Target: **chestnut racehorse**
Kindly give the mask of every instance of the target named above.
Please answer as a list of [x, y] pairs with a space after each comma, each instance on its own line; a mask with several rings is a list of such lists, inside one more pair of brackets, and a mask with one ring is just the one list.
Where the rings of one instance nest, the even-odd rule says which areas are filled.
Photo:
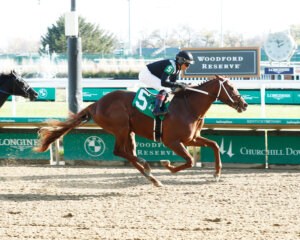
[[[180, 91], [175, 94], [170, 104], [162, 126], [162, 141], [164, 145], [172, 150], [178, 155], [185, 159], [186, 163], [179, 166], [172, 166], [169, 161], [162, 161], [162, 165], [174, 173], [193, 166], [194, 160], [185, 147], [188, 146], [209, 147], [213, 149], [215, 158], [215, 167], [216, 171], [214, 175], [218, 181], [220, 177], [222, 164], [221, 163], [219, 148], [217, 143], [200, 136], [200, 131], [203, 126], [205, 114], [216, 99], [220, 99], [219, 100], [240, 112], [246, 111], [248, 105], [239, 93], [237, 89], [232, 82], [225, 78], [217, 76], [214, 79], [206, 81], [200, 85], [188, 87], [185, 91]], [[49, 149], [51, 143], [75, 127], [92, 119], [98, 125], [108, 132], [115, 136], [114, 155], [119, 156], [126, 159], [150, 181], [156, 186], [162, 186], [161, 182], [151, 175], [151, 169], [146, 160], [141, 158], [136, 155], [136, 149], [135, 134], [153, 140], [153, 128], [154, 120], [131, 106], [136, 93], [128, 91], [114, 91], [104, 96], [96, 102], [90, 105], [64, 122], [58, 121], [50, 123], [51, 128], [43, 128], [39, 131], [40, 137], [40, 145], [34, 149], [37, 151], [43, 152]]]

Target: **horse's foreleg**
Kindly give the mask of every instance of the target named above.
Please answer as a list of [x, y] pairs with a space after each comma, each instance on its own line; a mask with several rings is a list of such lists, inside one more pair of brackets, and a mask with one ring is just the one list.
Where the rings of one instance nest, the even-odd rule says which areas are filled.
[[178, 155], [185, 159], [186, 163], [182, 165], [176, 167], [171, 165], [169, 161], [161, 161], [162, 165], [168, 169], [173, 173], [175, 173], [184, 169], [189, 168], [193, 166], [194, 160], [192, 156], [189, 153], [181, 142], [177, 141], [175, 142], [169, 143], [165, 143], [166, 147], [170, 148], [172, 150]]
[[218, 144], [214, 141], [210, 140], [200, 136], [198, 136], [192, 141], [186, 144], [186, 146], [208, 147], [212, 148], [214, 152], [215, 162], [215, 167], [216, 171], [214, 175], [217, 180], [219, 180], [221, 174], [222, 162], [221, 164], [220, 152]]
[[162, 187], [163, 185], [161, 182], [152, 175], [150, 166], [149, 165], [146, 160], [141, 158], [133, 157], [127, 154], [124, 154], [123, 157], [125, 158], [136, 168], [145, 176], [147, 180], [151, 181], [154, 185], [154, 186], [158, 187]]
[[157, 187], [160, 187], [164, 185], [152, 175], [150, 166], [146, 160], [142, 158], [138, 157], [137, 159], [139, 163], [143, 165], [144, 169], [144, 173], [143, 175]]

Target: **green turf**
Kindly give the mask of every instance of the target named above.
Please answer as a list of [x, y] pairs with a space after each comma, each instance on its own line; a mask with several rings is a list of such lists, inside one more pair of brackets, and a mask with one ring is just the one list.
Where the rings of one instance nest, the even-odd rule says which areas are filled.
[[[17, 102], [16, 107], [16, 116], [19, 117], [68, 117], [68, 104], [65, 102], [29, 102]], [[247, 111], [243, 113], [238, 113], [233, 109], [223, 104], [213, 104], [207, 113], [206, 117], [211, 118], [261, 118], [261, 105], [249, 105]], [[296, 105], [266, 105], [266, 118], [300, 118], [300, 106]], [[0, 108], [0, 117], [12, 117], [12, 103], [8, 101]], [[83, 107], [88, 106], [92, 102], [83, 103]]]
[[[228, 106], [221, 104], [213, 104], [213, 105], [209, 110], [206, 117], [213, 118], [261, 118], [262, 116], [261, 105], [249, 105], [247, 111], [243, 112], [244, 113], [239, 113], [234, 109]], [[265, 118], [300, 118], [300, 106], [298, 105], [266, 105], [265, 108]]]
[[[68, 115], [68, 104], [65, 102], [18, 102], [16, 105], [16, 117], [67, 117]], [[0, 117], [9, 117], [13, 116], [12, 113], [12, 103], [10, 102], [6, 102], [2, 107], [0, 110]], [[84, 107], [92, 103], [84, 103]]]

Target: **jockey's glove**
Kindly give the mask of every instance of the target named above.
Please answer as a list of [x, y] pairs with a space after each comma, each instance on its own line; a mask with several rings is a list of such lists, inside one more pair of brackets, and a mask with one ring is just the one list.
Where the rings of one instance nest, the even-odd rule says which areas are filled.
[[184, 91], [186, 90], [186, 84], [184, 83], [178, 83], [178, 88], [179, 88]]

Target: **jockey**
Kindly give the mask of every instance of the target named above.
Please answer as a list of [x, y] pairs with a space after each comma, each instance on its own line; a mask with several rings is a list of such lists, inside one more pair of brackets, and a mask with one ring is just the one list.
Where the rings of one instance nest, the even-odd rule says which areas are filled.
[[139, 80], [146, 85], [159, 91], [156, 97], [155, 106], [153, 111], [153, 115], [156, 116], [164, 115], [168, 112], [161, 109], [167, 96], [167, 88], [179, 88], [185, 90], [185, 83], [176, 83], [177, 77], [179, 75], [180, 71], [184, 71], [188, 68], [190, 64], [194, 64], [193, 56], [190, 52], [184, 51], [180, 51], [176, 56], [175, 60], [168, 59], [166, 60], [162, 60], [148, 64], [139, 74]]

